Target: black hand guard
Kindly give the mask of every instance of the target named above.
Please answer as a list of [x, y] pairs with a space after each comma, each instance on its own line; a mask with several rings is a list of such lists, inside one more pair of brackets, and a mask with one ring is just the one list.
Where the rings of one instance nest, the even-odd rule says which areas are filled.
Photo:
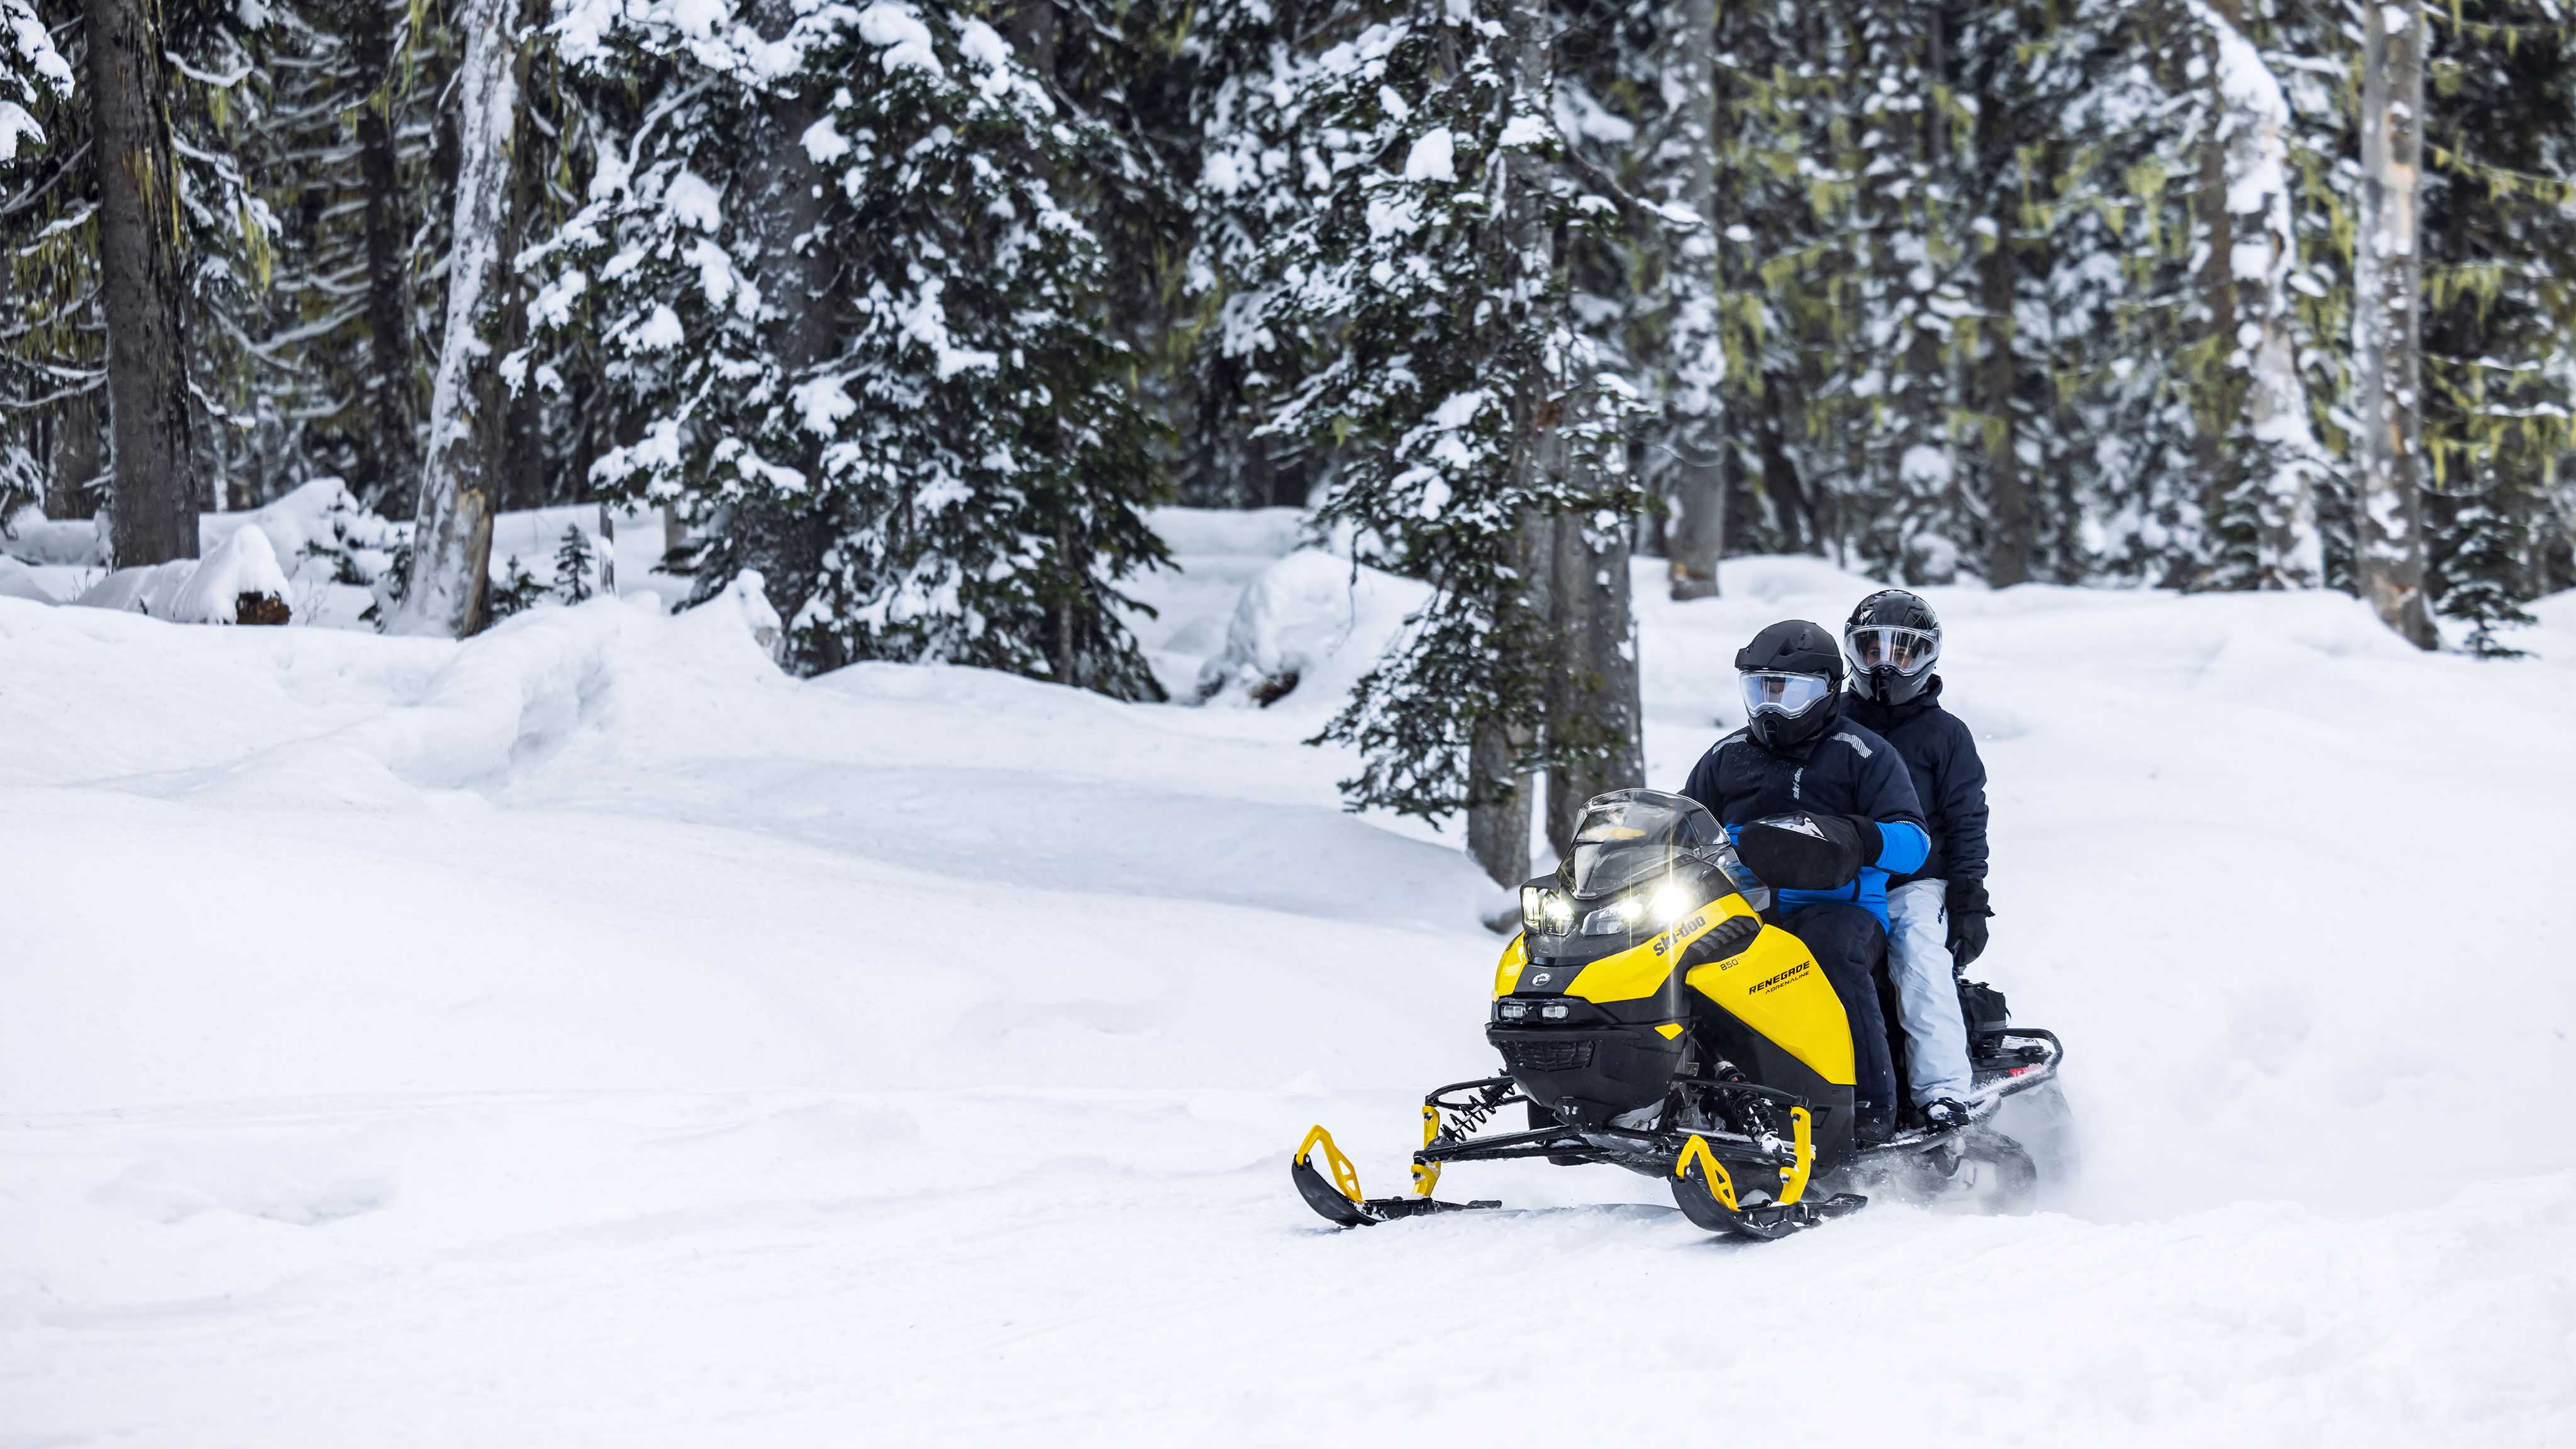
[[1875, 854], [1864, 855], [1865, 842], [1859, 826], [1864, 823], [1848, 817], [1793, 812], [1756, 821], [1742, 827], [1737, 844], [1739, 857], [1764, 883], [1778, 889], [1809, 891], [1835, 890], [1850, 884]]

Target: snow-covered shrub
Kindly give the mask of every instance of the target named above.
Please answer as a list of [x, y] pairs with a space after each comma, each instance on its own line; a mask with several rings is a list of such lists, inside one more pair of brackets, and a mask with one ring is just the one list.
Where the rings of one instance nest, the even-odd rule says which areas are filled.
[[372, 584], [390, 565], [395, 547], [407, 533], [407, 526], [391, 522], [363, 507], [342, 479], [335, 477], [315, 478], [262, 508], [240, 513], [205, 515], [199, 524], [202, 548], [211, 551], [246, 527], [264, 533], [275, 556], [297, 582], [328, 582], [360, 586]]

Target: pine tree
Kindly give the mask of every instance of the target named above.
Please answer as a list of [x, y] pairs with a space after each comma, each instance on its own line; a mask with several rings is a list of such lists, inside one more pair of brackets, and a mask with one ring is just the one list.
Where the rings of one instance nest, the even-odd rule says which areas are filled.
[[[860, 659], [937, 660], [1013, 670], [1127, 698], [1159, 693], [1119, 615], [1122, 579], [1167, 557], [1141, 511], [1157, 498], [1149, 422], [1128, 387], [1134, 356], [1103, 327], [1104, 256], [1096, 236], [1058, 200], [1057, 177], [1078, 176], [1108, 142], [1069, 112], [983, 21], [888, 2], [864, 10], [847, 30], [832, 11], [794, 18], [773, 46], [739, 54], [636, 26], [601, 35], [595, 72], [658, 65], [666, 90], [626, 138], [602, 137], [591, 201], [561, 232], [539, 316], [560, 326], [581, 298], [609, 357], [605, 379], [640, 420], [640, 441], [604, 452], [596, 475], [625, 495], [676, 508], [698, 539], [699, 591], [711, 594], [743, 566], [765, 566], [796, 665], [813, 671]], [[817, 176], [765, 207], [739, 204], [787, 166], [743, 142], [772, 114], [804, 119], [786, 134]], [[800, 205], [791, 246], [761, 238], [762, 219]]]
[[[49, 402], [59, 402], [63, 389], [43, 360], [46, 338], [61, 335], [77, 306], [46, 287], [22, 295], [23, 280], [30, 270], [61, 288], [69, 268], [20, 267], [8, 295], [17, 305], [0, 314], [0, 336], [10, 345], [0, 350], [0, 384], [14, 404], [0, 421], [0, 530], [22, 508], [47, 496], [53, 466]], [[0, 66], [0, 194], [21, 211], [34, 210], [63, 185], [71, 164], [66, 147], [48, 147], [48, 117], [59, 132], [76, 88], [72, 65], [58, 52], [46, 27], [27, 0], [0, 0], [0, 28], [7, 36]], [[0, 226], [0, 239], [16, 239], [16, 229]]]
[[436, 355], [449, 207], [437, 204], [434, 157], [437, 93], [454, 69], [453, 37], [399, 0], [307, 0], [278, 12], [270, 52], [276, 81], [258, 190], [280, 221], [276, 257], [256, 349], [266, 366], [255, 449], [281, 485], [322, 473], [346, 478], [360, 501], [382, 512], [409, 509], [418, 480], [430, 359]]
[[578, 525], [568, 525], [556, 551], [553, 593], [566, 604], [578, 604], [594, 596], [593, 580], [599, 557], [588, 537]]
[[2470, 626], [2466, 645], [2481, 655], [2511, 654], [2495, 631], [2530, 620], [2519, 604], [2549, 589], [2547, 558], [2567, 538], [2567, 522], [2547, 499], [2559, 459], [2576, 446], [2576, 373], [2569, 367], [2576, 330], [2576, 291], [2564, 278], [2563, 260], [2576, 244], [2576, 187], [2565, 180], [2576, 151], [2576, 26], [2533, 5], [2502, 3], [2431, 12], [2424, 202], [2423, 434], [2428, 470], [2431, 587], [2436, 612]]
[[[1640, 503], [1617, 442], [1633, 395], [1597, 370], [1591, 349], [1570, 325], [1556, 234], [1615, 212], [1613, 200], [1552, 183], [1558, 148], [1541, 13], [1526, 4], [1373, 21], [1343, 33], [1284, 75], [1296, 116], [1299, 203], [1253, 257], [1251, 293], [1267, 304], [1234, 325], [1329, 341], [1328, 357], [1284, 396], [1267, 430], [1334, 446], [1337, 469], [1318, 516], [1367, 540], [1367, 556], [1432, 583], [1436, 593], [1322, 736], [1358, 747], [1362, 773], [1343, 783], [1351, 802], [1435, 819], [1516, 800], [1521, 774], [1538, 764], [1585, 774], [1627, 750], [1630, 719], [1550, 715], [1549, 602], [1531, 589], [1557, 545], [1555, 520], [1619, 529]], [[1505, 832], [1477, 852], [1498, 879], [1519, 879], [1527, 858]]]

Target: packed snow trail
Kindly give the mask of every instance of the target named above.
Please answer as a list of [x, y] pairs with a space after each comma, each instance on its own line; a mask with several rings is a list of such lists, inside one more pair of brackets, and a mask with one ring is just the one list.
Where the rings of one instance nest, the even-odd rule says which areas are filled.
[[[1883, 1205], [1799, 1239], [1749, 1248], [1690, 1229], [1656, 1184], [1612, 1169], [1454, 1168], [1443, 1188], [1525, 1210], [1333, 1233], [1295, 1199], [1283, 1163], [1309, 1122], [1330, 1123], [1375, 1192], [1398, 1190], [1420, 1091], [1485, 1069], [1480, 1027], [1497, 941], [1472, 924], [1490, 891], [1449, 844], [1338, 810], [1339, 757], [1300, 746], [1403, 608], [1403, 585], [1366, 575], [1337, 627], [1320, 566], [1275, 516], [1170, 516], [1189, 575], [1159, 582], [1148, 645], [1169, 684], [1224, 655], [1208, 707], [1130, 707], [971, 671], [868, 667], [801, 684], [769, 669], [735, 600], [672, 618], [630, 599], [531, 615], [464, 646], [299, 630], [218, 630], [0, 599], [0, 1437], [0, 1444], [1563, 1442], [1682, 1432], [1824, 1444], [2543, 1443], [2576, 1441], [2576, 1142], [2558, 1105], [2576, 1068], [2576, 912], [2557, 853], [2575, 793], [2576, 599], [2548, 600], [2524, 664], [2414, 656], [2346, 598], [1942, 589], [1949, 699], [1976, 727], [1995, 780], [1995, 979], [2023, 1018], [2064, 1035], [2087, 1172], [2051, 1213], [1995, 1220]], [[1727, 724], [1732, 649], [1778, 616], [1838, 621], [1865, 584], [1809, 560], [1731, 562], [1723, 600], [1673, 607], [1640, 577], [1651, 777], [1669, 785]], [[1270, 710], [1242, 703], [1246, 663], [1301, 675]]]

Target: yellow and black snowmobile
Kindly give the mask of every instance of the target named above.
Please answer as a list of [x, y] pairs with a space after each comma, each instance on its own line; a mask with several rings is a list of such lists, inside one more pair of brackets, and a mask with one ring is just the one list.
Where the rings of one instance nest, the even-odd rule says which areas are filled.
[[[2026, 1209], [2039, 1176], [2032, 1155], [1992, 1125], [2005, 1100], [2052, 1082], [2063, 1051], [2053, 1033], [2008, 1025], [1999, 992], [1964, 986], [1975, 1078], [1966, 1125], [1939, 1131], [1912, 1129], [1864, 1149], [1854, 1139], [1855, 1050], [1844, 1007], [1825, 973], [1798, 937], [1765, 920], [1773, 893], [1748, 870], [1709, 811], [1687, 797], [1640, 789], [1608, 793], [1590, 802], [1564, 865], [1521, 889], [1522, 932], [1506, 947], [1497, 970], [1487, 1037], [1501, 1056], [1505, 1074], [1441, 1087], [1425, 1098], [1411, 1197], [1365, 1198], [1352, 1165], [1322, 1126], [1312, 1128], [1292, 1158], [1292, 1177], [1305, 1201], [1325, 1218], [1348, 1227], [1499, 1202], [1445, 1202], [1430, 1196], [1447, 1164], [1538, 1157], [1563, 1165], [1609, 1163], [1663, 1178], [1687, 1218], [1706, 1229], [1772, 1239], [1860, 1208], [1868, 1199], [1846, 1188], [1881, 1184], [1919, 1194], [1974, 1193], [1985, 1205]], [[1475, 1134], [1513, 1105], [1526, 1106], [1527, 1130]]]

